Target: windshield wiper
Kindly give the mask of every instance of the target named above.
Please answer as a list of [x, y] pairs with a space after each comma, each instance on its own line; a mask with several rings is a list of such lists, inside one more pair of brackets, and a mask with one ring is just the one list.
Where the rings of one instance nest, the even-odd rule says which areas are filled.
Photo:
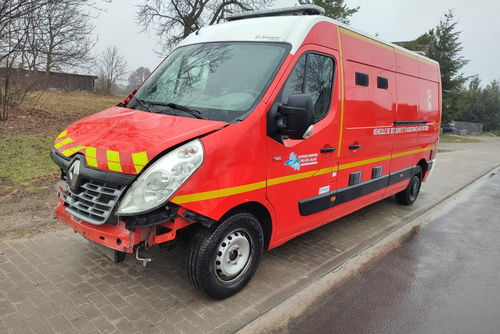
[[152, 102], [150, 103], [154, 105], [165, 106], [174, 109], [186, 112], [190, 114], [199, 119], [205, 119], [200, 111], [196, 109], [174, 103], [166, 103]]
[[148, 107], [149, 102], [145, 101], [142, 100], [137, 98], [134, 95], [134, 99], [140, 103], [146, 110], [148, 112], [152, 112], [149, 106]]

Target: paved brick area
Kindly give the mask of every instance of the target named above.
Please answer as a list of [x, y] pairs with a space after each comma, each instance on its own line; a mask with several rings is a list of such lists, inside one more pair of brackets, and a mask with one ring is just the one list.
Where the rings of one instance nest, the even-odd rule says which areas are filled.
[[154, 248], [147, 253], [153, 260], [146, 269], [130, 255], [124, 263], [115, 265], [94, 245], [68, 229], [45, 232], [31, 238], [7, 239], [0, 240], [0, 333], [7, 333], [204, 333], [230, 333], [237, 330], [309, 283], [335, 268], [356, 249], [375, 241], [380, 231], [389, 230], [407, 219], [417, 210], [421, 209], [475, 178], [480, 173], [500, 162], [498, 139], [476, 144], [468, 144], [468, 151], [459, 146], [448, 145], [451, 151], [442, 154], [430, 182], [425, 187], [417, 204], [410, 207], [398, 206], [393, 199], [387, 199], [340, 220], [301, 236], [281, 247], [265, 254], [256, 275], [245, 290], [233, 297], [223, 301], [210, 300], [190, 285], [185, 272], [183, 248], [166, 253]]

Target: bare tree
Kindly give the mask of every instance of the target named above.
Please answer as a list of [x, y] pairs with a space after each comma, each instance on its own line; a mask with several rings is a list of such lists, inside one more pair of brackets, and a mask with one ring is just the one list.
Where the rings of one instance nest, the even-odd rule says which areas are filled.
[[28, 23], [31, 27], [28, 32], [28, 40], [31, 53], [28, 54], [32, 57], [32, 68], [45, 71], [61, 70], [64, 68], [73, 68], [89, 61], [91, 50], [95, 44], [91, 37], [93, 28], [89, 21], [89, 15], [86, 11], [85, 2], [81, 0], [66, 0], [64, 1], [50, 1], [45, 4], [29, 15]]
[[108, 47], [97, 57], [97, 62], [96, 66], [98, 79], [97, 78], [96, 89], [100, 94], [111, 94], [113, 89], [116, 84], [118, 80], [122, 79], [126, 73], [127, 62], [125, 61], [124, 57], [120, 55], [116, 46]]
[[63, 67], [73, 67], [88, 59], [93, 44], [90, 38], [92, 31], [89, 21], [89, 14], [85, 12], [85, 8], [91, 7], [96, 8], [94, 2], [90, 0], [67, 0], [63, 1], [49, 0], [0, 0], [0, 120], [6, 120], [10, 109], [14, 106], [21, 103], [25, 95], [32, 89], [43, 87], [43, 83], [39, 76], [33, 76], [38, 82], [32, 82], [19, 74], [21, 69], [28, 70], [40, 70], [44, 71], [59, 70]]
[[43, 5], [44, 1], [40, 0], [0, 0], [0, 99], [0, 121], [7, 120], [10, 108], [20, 102], [32, 85], [25, 85], [21, 87], [13, 83], [13, 77], [15, 73], [14, 68], [22, 65], [19, 61], [27, 43], [27, 29], [24, 20], [29, 14], [35, 11]]
[[159, 38], [163, 53], [170, 49], [191, 33], [199, 29], [204, 26], [218, 23], [227, 16], [234, 13], [260, 9], [268, 7], [272, 2], [272, 0], [172, 0], [168, 1], [158, 0], [144, 0], [139, 6], [137, 17], [137, 21], [147, 30], [151, 29], [155, 30]]
[[151, 72], [149, 68], [143, 67], [141, 66], [134, 71], [129, 75], [128, 80], [127, 90], [131, 91], [137, 87], [149, 76]]

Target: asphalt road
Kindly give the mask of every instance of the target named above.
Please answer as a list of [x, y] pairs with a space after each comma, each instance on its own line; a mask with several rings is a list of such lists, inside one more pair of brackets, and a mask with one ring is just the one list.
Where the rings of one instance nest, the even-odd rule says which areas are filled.
[[346, 284], [337, 289], [306, 315], [294, 321], [287, 330], [292, 333], [500, 333], [500, 174], [492, 173], [486, 180], [455, 200], [454, 204], [447, 207], [437, 215], [413, 238]]

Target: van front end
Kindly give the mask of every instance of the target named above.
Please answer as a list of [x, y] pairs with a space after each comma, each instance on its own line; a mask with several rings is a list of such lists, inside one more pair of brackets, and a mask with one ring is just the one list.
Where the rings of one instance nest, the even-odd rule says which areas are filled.
[[[75, 232], [94, 242], [123, 253], [132, 253], [140, 247], [149, 247], [174, 240], [178, 230], [187, 226], [198, 220], [203, 220], [202, 216], [190, 212], [174, 204], [167, 202], [168, 198], [193, 174], [203, 161], [203, 148], [200, 140], [193, 140], [170, 151], [155, 160], [138, 175], [121, 173], [89, 167], [87, 163], [93, 159], [87, 155], [97, 149], [83, 145], [72, 157], [66, 157], [62, 148], [60, 153], [55, 147], [51, 152], [51, 157], [61, 169], [62, 180], [59, 184], [56, 215], [59, 220], [73, 228]], [[55, 145], [64, 141], [62, 138]], [[107, 161], [108, 166], [113, 162]]]

